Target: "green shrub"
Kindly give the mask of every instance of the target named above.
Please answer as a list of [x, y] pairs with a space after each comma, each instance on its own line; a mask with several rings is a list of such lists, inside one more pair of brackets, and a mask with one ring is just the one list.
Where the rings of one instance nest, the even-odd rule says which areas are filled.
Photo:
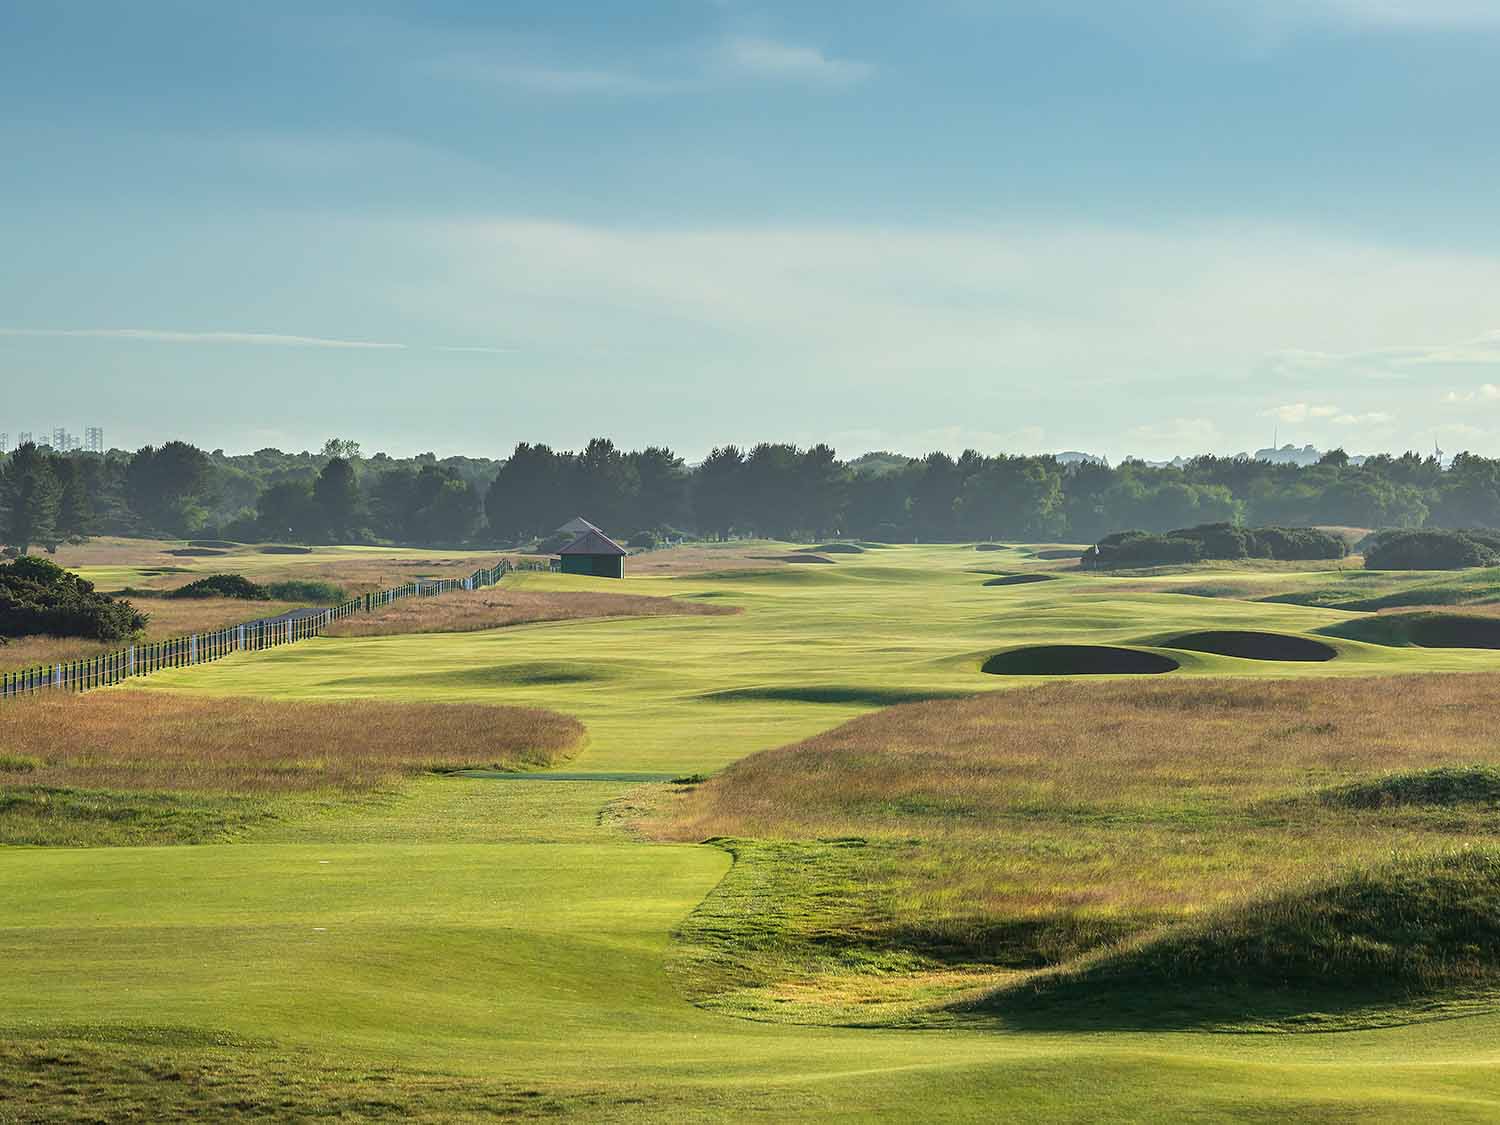
[[176, 599], [222, 597], [249, 600], [269, 600], [271, 596], [267, 589], [238, 574], [214, 574], [171, 591], [165, 596]]
[[1202, 544], [1193, 539], [1131, 531], [1110, 536], [1083, 554], [1081, 565], [1087, 568], [1139, 567], [1197, 562], [1204, 557]]
[[1084, 555], [1083, 566], [1093, 568], [1168, 565], [1211, 559], [1267, 558], [1281, 560], [1337, 559], [1349, 553], [1347, 543], [1339, 536], [1314, 528], [1288, 528], [1278, 527], [1244, 528], [1228, 523], [1212, 523], [1155, 534], [1137, 530], [1116, 533], [1107, 537]]
[[125, 639], [145, 626], [147, 619], [128, 602], [96, 592], [92, 584], [44, 559], [24, 555], [0, 567], [0, 636], [15, 637], [41, 634], [85, 637], [103, 640]]
[[1315, 528], [1293, 528], [1269, 526], [1255, 529], [1251, 532], [1256, 549], [1252, 553], [1258, 556], [1282, 560], [1311, 560], [1344, 558], [1349, 552], [1348, 544], [1342, 536]]
[[627, 545], [631, 547], [643, 549], [655, 549], [659, 543], [657, 537], [651, 530], [641, 530], [630, 536]]
[[346, 598], [344, 590], [340, 587], [327, 581], [307, 579], [281, 581], [269, 584], [266, 589], [270, 596], [275, 599], [285, 601], [312, 602], [331, 605], [344, 602]]
[[1429, 570], [1452, 569], [1495, 565], [1500, 559], [1496, 549], [1482, 541], [1483, 533], [1432, 529], [1428, 530], [1405, 530], [1382, 533], [1366, 551], [1364, 564], [1368, 569], [1391, 570]]

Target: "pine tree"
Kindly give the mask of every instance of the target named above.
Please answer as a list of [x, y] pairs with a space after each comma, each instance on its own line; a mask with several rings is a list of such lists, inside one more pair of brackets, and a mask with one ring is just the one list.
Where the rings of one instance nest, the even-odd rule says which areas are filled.
[[56, 545], [57, 537], [57, 522], [62, 495], [62, 488], [46, 456], [40, 453], [33, 442], [19, 446], [0, 472], [0, 531], [7, 543], [24, 554], [32, 544]]

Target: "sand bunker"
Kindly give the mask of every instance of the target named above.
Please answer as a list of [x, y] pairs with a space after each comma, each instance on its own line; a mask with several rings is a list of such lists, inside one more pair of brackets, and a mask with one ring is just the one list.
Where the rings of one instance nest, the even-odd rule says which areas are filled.
[[1251, 631], [1220, 630], [1184, 634], [1165, 643], [1165, 647], [1256, 660], [1273, 661], [1322, 662], [1334, 659], [1338, 654], [1332, 646], [1301, 636]]
[[1162, 654], [1134, 649], [1098, 645], [1045, 645], [1016, 649], [994, 655], [984, 662], [982, 671], [989, 674], [1027, 676], [1099, 675], [1158, 674], [1173, 671], [1180, 667], [1178, 662]]

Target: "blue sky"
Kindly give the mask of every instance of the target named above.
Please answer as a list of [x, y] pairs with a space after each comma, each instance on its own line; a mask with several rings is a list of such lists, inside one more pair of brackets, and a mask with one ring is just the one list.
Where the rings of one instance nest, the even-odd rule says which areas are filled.
[[869, 449], [1093, 450], [1114, 456], [1253, 450], [1272, 437], [1363, 451], [1432, 446], [1500, 454], [1499, 4], [1491, 0], [1343, 0], [847, 3], [297, 4], [19, 2], [0, 7], [0, 431], [101, 426], [123, 447], [180, 435], [211, 448], [309, 447], [336, 433], [388, 451], [503, 455], [515, 441], [666, 443], [693, 457], [724, 441], [830, 440], [847, 456]]

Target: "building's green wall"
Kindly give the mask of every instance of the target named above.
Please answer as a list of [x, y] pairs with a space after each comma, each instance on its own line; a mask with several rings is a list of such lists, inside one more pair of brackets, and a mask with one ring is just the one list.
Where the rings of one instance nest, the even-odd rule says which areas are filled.
[[619, 578], [623, 577], [623, 557], [608, 555], [562, 555], [561, 560], [561, 571], [565, 573], [600, 577]]

